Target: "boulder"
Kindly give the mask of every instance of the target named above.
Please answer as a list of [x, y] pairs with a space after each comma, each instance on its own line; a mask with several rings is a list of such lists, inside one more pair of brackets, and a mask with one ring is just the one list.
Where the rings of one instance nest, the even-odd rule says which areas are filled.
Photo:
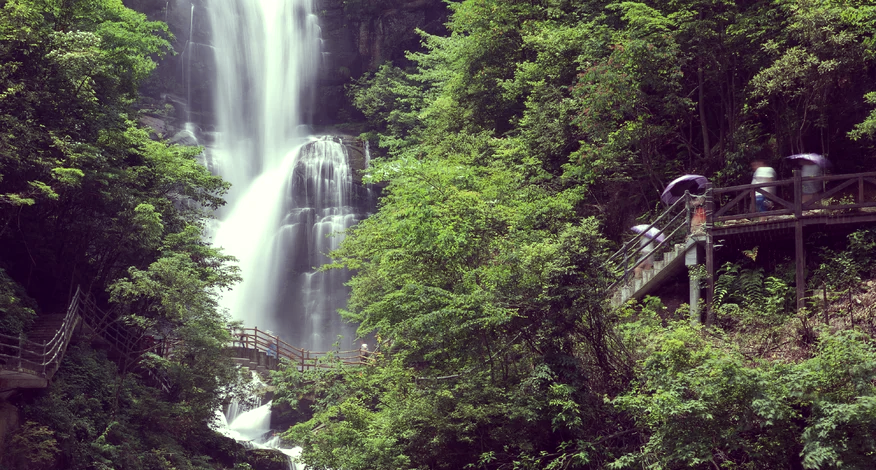
[[288, 470], [289, 466], [289, 457], [280, 451], [275, 449], [252, 449], [247, 452], [247, 461], [254, 470]]

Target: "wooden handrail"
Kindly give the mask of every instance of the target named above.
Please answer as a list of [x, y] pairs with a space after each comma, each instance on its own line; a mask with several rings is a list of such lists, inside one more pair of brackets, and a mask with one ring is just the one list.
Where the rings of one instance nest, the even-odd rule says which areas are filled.
[[343, 365], [361, 365], [367, 362], [368, 352], [361, 350], [335, 351], [310, 351], [290, 345], [278, 337], [254, 326], [253, 328], [237, 328], [232, 331], [232, 345], [238, 345], [246, 349], [256, 350], [279, 359], [284, 359], [302, 369], [334, 367], [334, 366], [321, 362], [330, 357], [336, 359]]
[[[876, 172], [835, 175], [827, 175], [803, 178], [798, 171], [793, 178], [765, 183], [750, 184], [719, 188], [715, 188], [710, 191], [718, 209], [710, 214], [708, 222], [713, 224], [760, 217], [791, 215], [796, 218], [804, 215], [804, 211], [821, 209], [832, 210], [854, 209], [876, 207], [876, 201], [866, 202], [864, 191], [866, 183], [876, 187]], [[802, 187], [804, 182], [819, 182], [823, 184], [833, 183], [826, 190], [818, 192], [806, 201], [802, 201]], [[757, 212], [753, 202], [756, 193], [763, 194], [765, 198], [776, 204], [777, 208], [763, 212]], [[850, 204], [837, 204], [823, 205], [824, 201], [848, 191], [855, 201]], [[784, 197], [764, 191], [765, 188], [774, 188], [775, 192], [785, 191]], [[732, 196], [728, 199], [721, 200], [721, 196]]]

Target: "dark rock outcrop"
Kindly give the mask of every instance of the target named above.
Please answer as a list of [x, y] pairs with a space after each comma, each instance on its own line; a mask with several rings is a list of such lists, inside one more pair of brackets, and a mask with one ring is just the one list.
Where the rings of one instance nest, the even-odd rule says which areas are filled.
[[[376, 70], [381, 64], [390, 61], [399, 66], [410, 65], [405, 53], [422, 49], [418, 29], [431, 34], [443, 34], [448, 16], [448, 9], [442, 0], [414, 0], [390, 2], [383, 0], [363, 0], [356, 12], [345, 9], [343, 0], [320, 0], [317, 5], [324, 42], [325, 61], [320, 74], [317, 111], [314, 117], [316, 124], [323, 125], [348, 121], [357, 114], [346, 97], [344, 86], [367, 72]], [[387, 4], [394, 5], [390, 8], [380, 7]]]
[[272, 449], [252, 449], [247, 452], [247, 461], [254, 470], [288, 470], [288, 456], [278, 450]]

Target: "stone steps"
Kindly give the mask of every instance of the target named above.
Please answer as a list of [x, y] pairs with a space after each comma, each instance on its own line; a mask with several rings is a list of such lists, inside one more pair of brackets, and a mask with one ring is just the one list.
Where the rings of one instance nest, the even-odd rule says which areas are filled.
[[654, 262], [652, 269], [644, 270], [641, 278], [634, 278], [627, 283], [619, 287], [611, 298], [611, 305], [618, 306], [633, 298], [639, 299], [655, 288], [667, 278], [671, 276], [680, 266], [684, 266], [684, 258], [687, 251], [691, 249], [695, 249], [696, 242], [691, 240], [686, 243], [673, 245], [669, 251], [664, 252], [662, 258]]

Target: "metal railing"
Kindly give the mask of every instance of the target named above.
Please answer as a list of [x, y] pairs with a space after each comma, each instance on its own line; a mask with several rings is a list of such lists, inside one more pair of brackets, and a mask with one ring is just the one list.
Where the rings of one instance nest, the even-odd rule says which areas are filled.
[[0, 334], [0, 359], [3, 363], [1, 367], [7, 370], [14, 370], [49, 380], [57, 370], [72, 336], [73, 331], [81, 320], [81, 312], [84, 296], [78, 287], [58, 329], [50, 340], [45, 343], [38, 343], [24, 339], [23, 335], [13, 336]]
[[[656, 256], [671, 250], [677, 243], [684, 243], [691, 232], [691, 223], [695, 212], [704, 205], [705, 197], [695, 195], [685, 192], [684, 196], [679, 199], [650, 223], [647, 228], [623, 244], [621, 248], [609, 257], [606, 262], [610, 272], [614, 273], [615, 280], [611, 283], [607, 290], [610, 295], [616, 288], [629, 282], [636, 267], [643, 263], [649, 257]], [[652, 229], [657, 229], [664, 238], [660, 243], [655, 240], [650, 242], [650, 246], [642, 241]], [[645, 252], [652, 247], [653, 250]]]
[[239, 328], [232, 331], [232, 346], [241, 347], [245, 349], [263, 352], [269, 357], [275, 357], [281, 360], [285, 360], [303, 370], [314, 368], [330, 368], [339, 365], [362, 365], [367, 363], [370, 353], [364, 349], [344, 351], [315, 352], [295, 347], [283, 341], [278, 337], [256, 327], [252, 328]]

